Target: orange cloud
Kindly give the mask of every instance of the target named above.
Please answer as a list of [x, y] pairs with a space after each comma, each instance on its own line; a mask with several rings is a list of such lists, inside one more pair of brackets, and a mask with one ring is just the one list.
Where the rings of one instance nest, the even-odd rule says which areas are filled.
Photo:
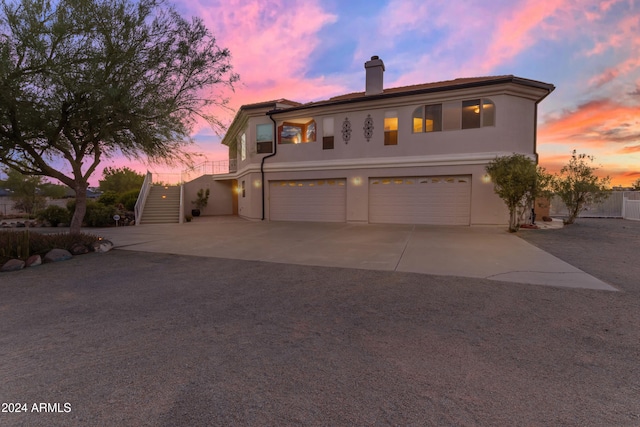
[[566, 111], [559, 117], [547, 120], [539, 129], [539, 137], [542, 141], [551, 142], [578, 141], [594, 145], [613, 142], [622, 143], [640, 141], [640, 107], [623, 105], [610, 100], [596, 100], [582, 105], [571, 111]]

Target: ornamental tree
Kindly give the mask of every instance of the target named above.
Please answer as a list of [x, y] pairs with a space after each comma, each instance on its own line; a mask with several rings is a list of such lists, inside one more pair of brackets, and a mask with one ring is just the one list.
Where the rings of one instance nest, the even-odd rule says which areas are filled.
[[509, 211], [509, 232], [518, 232], [521, 211], [532, 206], [536, 197], [546, 194], [550, 179], [550, 175], [543, 169], [537, 166], [535, 162], [527, 156], [515, 153], [510, 156], [499, 157], [489, 163], [486, 167], [486, 171], [494, 185], [494, 191], [505, 203]]
[[610, 180], [609, 176], [602, 178], [596, 177], [595, 172], [598, 168], [591, 165], [595, 157], [584, 154], [578, 154], [574, 149], [569, 163], [562, 168], [559, 175], [554, 179], [553, 186], [554, 193], [559, 196], [568, 209], [569, 214], [568, 218], [563, 221], [567, 224], [573, 224], [579, 214], [587, 205], [600, 203], [608, 197]]
[[185, 157], [191, 128], [198, 116], [220, 123], [201, 112], [209, 105], [225, 105], [225, 100], [209, 96], [205, 91], [220, 85], [232, 87], [239, 77], [231, 70], [229, 50], [218, 47], [215, 39], [200, 19], [186, 20], [161, 0], [19, 0], [15, 2], [1, 0], [0, 8], [0, 163], [25, 175], [52, 177], [76, 191], [76, 202], [70, 230], [79, 233], [86, 210], [86, 193], [89, 179], [103, 159], [117, 155], [156, 162], [173, 162]]

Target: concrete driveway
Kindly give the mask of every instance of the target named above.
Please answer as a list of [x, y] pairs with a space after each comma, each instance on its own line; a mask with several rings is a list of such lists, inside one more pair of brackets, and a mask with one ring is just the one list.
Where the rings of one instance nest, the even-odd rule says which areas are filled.
[[[93, 230], [113, 242], [118, 249], [210, 257], [332, 267], [339, 267], [479, 278], [508, 282], [617, 291], [617, 289], [509, 233], [501, 226], [448, 227], [440, 226], [354, 224], [336, 223], [270, 222], [251, 222], [235, 217], [199, 217], [191, 223], [152, 225]], [[546, 232], [542, 230], [521, 232]]]

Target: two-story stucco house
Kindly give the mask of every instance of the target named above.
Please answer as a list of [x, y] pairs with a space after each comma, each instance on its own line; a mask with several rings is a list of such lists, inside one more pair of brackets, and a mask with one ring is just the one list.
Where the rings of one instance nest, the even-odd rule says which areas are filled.
[[302, 104], [284, 99], [242, 106], [222, 142], [230, 147], [230, 158], [237, 161], [237, 172], [217, 179], [224, 189], [236, 188], [235, 195], [225, 199], [242, 218], [261, 220], [467, 225], [505, 223], [507, 218], [506, 206], [494, 193], [485, 171], [486, 164], [498, 156], [520, 153], [536, 159], [536, 134], [537, 104], [555, 89], [553, 85], [510, 75], [470, 78], [387, 89], [383, 87], [384, 63], [375, 55], [365, 65], [366, 91], [334, 97], [325, 101]]

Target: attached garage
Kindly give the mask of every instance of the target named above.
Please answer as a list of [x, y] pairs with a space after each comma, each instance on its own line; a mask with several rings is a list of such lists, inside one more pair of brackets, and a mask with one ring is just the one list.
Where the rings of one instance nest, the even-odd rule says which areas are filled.
[[374, 223], [419, 224], [452, 225], [470, 225], [471, 176], [425, 176], [423, 177], [404, 177], [370, 178], [369, 183], [369, 222]]
[[271, 181], [269, 186], [270, 220], [293, 221], [340, 222], [346, 222], [346, 179], [318, 179], [316, 180], [293, 180]]

